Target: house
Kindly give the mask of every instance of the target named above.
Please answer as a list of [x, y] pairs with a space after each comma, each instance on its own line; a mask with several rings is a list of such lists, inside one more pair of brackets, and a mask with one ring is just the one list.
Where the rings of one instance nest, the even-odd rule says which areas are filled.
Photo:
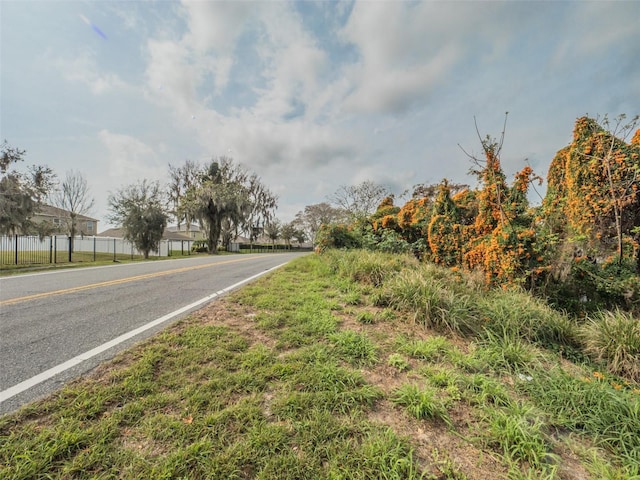
[[[183, 241], [192, 241], [193, 239], [188, 236], [178, 232], [173, 232], [166, 228], [163, 233], [162, 240]], [[124, 238], [123, 229], [119, 227], [108, 229], [102, 232], [97, 235], [98, 237], [119, 238]]]
[[[60, 208], [45, 204], [41, 206], [31, 219], [35, 223], [49, 223], [52, 227], [52, 234], [61, 234], [68, 235], [70, 232], [69, 224], [71, 217], [71, 212]], [[98, 220], [84, 215], [77, 214], [75, 219], [76, 231], [76, 235], [85, 236], [93, 236], [97, 234], [98, 226]]]
[[178, 226], [174, 225], [166, 227], [170, 231], [180, 233], [186, 235], [193, 240], [205, 240], [206, 236], [204, 232], [198, 224], [192, 223], [189, 228], [189, 231], [187, 231], [187, 224], [181, 224]]

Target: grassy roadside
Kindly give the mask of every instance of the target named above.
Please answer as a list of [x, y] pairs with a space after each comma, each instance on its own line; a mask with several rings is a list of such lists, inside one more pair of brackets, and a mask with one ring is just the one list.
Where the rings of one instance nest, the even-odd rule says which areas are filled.
[[90, 478], [423, 479], [627, 479], [640, 478], [640, 394], [637, 383], [607, 372], [583, 353], [578, 325], [519, 293], [484, 292], [452, 272], [417, 264], [411, 258], [358, 252], [334, 252], [320, 256], [305, 256], [204, 309], [50, 397], [0, 418], [0, 479], [39, 478]]

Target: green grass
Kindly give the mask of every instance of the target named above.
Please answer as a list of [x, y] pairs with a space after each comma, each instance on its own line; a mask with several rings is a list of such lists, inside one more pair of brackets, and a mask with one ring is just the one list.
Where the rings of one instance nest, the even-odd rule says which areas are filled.
[[585, 352], [597, 361], [605, 363], [609, 371], [640, 382], [640, 319], [621, 311], [601, 312], [588, 320], [582, 327], [580, 333]]
[[489, 444], [501, 450], [507, 458], [520, 462], [524, 461], [535, 469], [541, 469], [549, 461], [550, 453], [549, 448], [543, 428], [545, 424], [533, 408], [516, 403], [512, 403], [503, 408], [487, 410], [487, 418], [489, 427], [487, 433], [487, 437]]
[[594, 359], [597, 363], [572, 364], [563, 355], [563, 349], [585, 349], [583, 343], [575, 344], [575, 326], [536, 300], [526, 301], [520, 292], [486, 292], [445, 269], [419, 264], [409, 257], [355, 252], [333, 252], [302, 257], [113, 359], [90, 376], [68, 385], [53, 395], [0, 418], [0, 479], [60, 478], [321, 479], [464, 479], [468, 478], [561, 479], [568, 468], [584, 478], [633, 479], [639, 476], [640, 387], [629, 377], [593, 369], [608, 366], [611, 358]]
[[438, 419], [443, 421], [449, 425], [450, 421], [445, 404], [438, 396], [437, 390], [427, 386], [420, 388], [414, 384], [405, 384], [396, 390], [392, 397], [392, 401], [399, 405], [405, 407], [408, 413], [417, 419]]

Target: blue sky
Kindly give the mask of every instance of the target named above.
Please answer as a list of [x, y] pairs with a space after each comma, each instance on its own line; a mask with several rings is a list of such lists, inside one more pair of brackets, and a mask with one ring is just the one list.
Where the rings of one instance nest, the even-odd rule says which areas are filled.
[[570, 142], [574, 120], [583, 115], [640, 114], [640, 1], [559, 2], [513, 2], [327, 1], [319, 2], [181, 1], [0, 1], [0, 139], [27, 151], [25, 164], [47, 164], [62, 178], [69, 169], [83, 172], [97, 201], [92, 214], [105, 230], [108, 193], [142, 179], [167, 181], [168, 164], [180, 165], [187, 159], [203, 162], [225, 154], [258, 174], [279, 199], [278, 219], [289, 222], [305, 206], [325, 201], [342, 185], [353, 185], [368, 179], [385, 185], [397, 195], [419, 183], [437, 183], [443, 178], [476, 185], [468, 173], [471, 163], [461, 149], [480, 154], [474, 116], [482, 135], [499, 136], [506, 110], [509, 114], [502, 161], [509, 178], [528, 163], [544, 177], [555, 152]]

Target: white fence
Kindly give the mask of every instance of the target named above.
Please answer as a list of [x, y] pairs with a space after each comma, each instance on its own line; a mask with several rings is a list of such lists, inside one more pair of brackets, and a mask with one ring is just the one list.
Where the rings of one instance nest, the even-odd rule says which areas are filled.
[[[44, 237], [16, 235], [14, 236], [0, 236], [0, 265], [23, 264], [62, 263], [74, 261], [74, 257], [81, 255], [84, 261], [95, 259], [96, 254], [112, 254], [114, 261], [120, 258], [142, 255], [129, 241], [120, 238], [98, 237], [74, 237], [73, 242], [73, 249], [70, 248], [70, 237], [61, 235]], [[192, 240], [161, 240], [158, 250], [150, 252], [150, 256], [158, 256], [163, 257], [170, 256], [175, 252], [185, 255], [190, 253]]]

